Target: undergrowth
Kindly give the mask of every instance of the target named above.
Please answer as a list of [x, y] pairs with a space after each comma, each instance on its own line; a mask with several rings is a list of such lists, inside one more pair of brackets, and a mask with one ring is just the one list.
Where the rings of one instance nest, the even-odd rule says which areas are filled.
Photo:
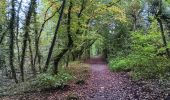
[[63, 86], [69, 85], [71, 81], [72, 82], [76, 83], [77, 81], [81, 80], [85, 81], [89, 76], [89, 65], [75, 61], [77, 62], [73, 62], [69, 63], [68, 67], [64, 67], [61, 69], [60, 69], [59, 73], [55, 75], [44, 73], [37, 75], [37, 77], [15, 85], [10, 87], [6, 90], [8, 92], [4, 92], [3, 95], [24, 94], [22, 93], [37, 92], [46, 90], [57, 89], [61, 89], [65, 87]]
[[151, 79], [164, 78], [168, 78], [170, 70], [170, 69], [169, 65], [170, 67], [169, 59], [168, 59], [165, 57], [155, 57], [151, 58], [146, 56], [131, 54], [126, 57], [118, 57], [110, 61], [109, 65], [111, 70], [116, 71], [132, 71], [132, 77], [136, 79]]
[[[170, 73], [170, 60], [166, 55], [165, 49], [166, 49], [163, 44], [162, 41], [161, 33], [158, 30], [158, 28], [156, 22], [154, 22], [148, 32], [148, 33], [141, 31], [132, 32], [131, 35], [131, 42], [130, 44], [131, 50], [129, 54], [125, 56], [126, 55], [117, 55], [116, 58], [110, 58], [109, 61], [109, 65], [111, 70], [116, 71], [131, 71], [132, 73], [132, 77], [136, 79], [157, 79], [168, 78]], [[123, 53], [123, 50], [122, 51]]]

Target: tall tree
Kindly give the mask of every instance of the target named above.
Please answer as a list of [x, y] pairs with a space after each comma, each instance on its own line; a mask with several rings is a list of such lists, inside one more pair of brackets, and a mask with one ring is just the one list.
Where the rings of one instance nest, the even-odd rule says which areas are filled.
[[19, 26], [20, 22], [20, 13], [22, 5], [23, 0], [21, 0], [19, 3], [19, 5], [17, 10], [16, 23], [16, 36], [15, 34], [16, 44], [17, 49], [18, 53], [17, 51], [18, 55], [18, 64], [20, 64], [20, 54], [19, 41], [18, 36], [19, 38], [19, 30], [20, 24]]
[[9, 26], [10, 39], [9, 50], [10, 54], [9, 55], [9, 62], [11, 69], [12, 73], [12, 77], [14, 78], [16, 83], [18, 83], [18, 81], [16, 75], [14, 64], [13, 61], [14, 63], [14, 34], [15, 24], [14, 26], [15, 22], [15, 14], [16, 16], [15, 9], [15, 0], [11, 0], [11, 7], [12, 5], [11, 10], [11, 16]]
[[43, 70], [45, 73], [47, 71], [50, 61], [52, 54], [55, 44], [58, 32], [62, 18], [62, 17], [64, 10], [66, 2], [66, 0], [63, 0], [62, 7], [61, 5], [61, 10], [58, 21], [54, 34], [51, 44], [48, 54], [47, 60], [46, 61], [45, 66]]
[[155, 17], [158, 22], [160, 26], [161, 34], [164, 46], [168, 57], [170, 58], [170, 52], [168, 47], [167, 46], [167, 42], [164, 30], [163, 23], [161, 17], [163, 14], [163, 10], [162, 12], [163, 7], [163, 3], [162, 0], [159, 0], [158, 3], [158, 11], [155, 15]]
[[27, 43], [29, 36], [29, 29], [30, 31], [29, 27], [31, 22], [31, 18], [34, 10], [35, 9], [36, 1], [37, 0], [31, 0], [31, 2], [29, 6], [28, 13], [27, 11], [25, 22], [24, 29], [25, 31], [23, 39], [23, 44], [22, 48], [21, 61], [20, 65], [21, 75], [22, 81], [24, 81], [24, 67], [25, 57], [27, 45]]
[[41, 68], [40, 64], [41, 60], [41, 56], [39, 48], [40, 38], [44, 29], [46, 23], [55, 16], [57, 12], [60, 12], [58, 11], [62, 8], [61, 7], [54, 12], [50, 17], [46, 18], [47, 16], [47, 14], [50, 9], [54, 4], [53, 2], [47, 9], [45, 13], [44, 19], [42, 24], [40, 28], [40, 31], [37, 30], [37, 27], [36, 22], [37, 24], [36, 15], [37, 15], [35, 10], [34, 15], [34, 21], [35, 25], [34, 23], [35, 27], [35, 50], [34, 63], [34, 67], [37, 60], [38, 57], [39, 68], [41, 72]]
[[70, 0], [70, 4], [68, 9], [68, 13], [67, 17], [68, 15], [67, 22], [67, 29], [68, 43], [66, 48], [64, 49], [56, 56], [55, 55], [54, 63], [53, 67], [54, 65], [54, 72], [52, 73], [56, 74], [54, 73], [58, 73], [58, 66], [59, 62], [61, 59], [69, 49], [73, 46], [73, 42], [71, 34], [71, 12], [73, 5], [72, 1]]

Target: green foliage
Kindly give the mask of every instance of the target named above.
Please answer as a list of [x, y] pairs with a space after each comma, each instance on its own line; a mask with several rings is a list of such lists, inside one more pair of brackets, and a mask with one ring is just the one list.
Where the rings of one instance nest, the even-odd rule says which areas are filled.
[[111, 33], [107, 34], [105, 41], [105, 45], [108, 50], [109, 54], [109, 58], [110, 58], [122, 55], [127, 55], [129, 51], [130, 47], [129, 46], [131, 40], [130, 39], [129, 33], [127, 27], [126, 29], [127, 25], [125, 24], [124, 26], [123, 23], [119, 23], [119, 25], [117, 25], [113, 31], [114, 32], [109, 32]]
[[140, 62], [139, 63], [135, 62], [136, 65], [134, 65], [133, 70], [134, 71], [133, 76], [134, 78], [139, 79], [143, 78], [148, 79], [157, 79], [169, 77], [166, 75], [168, 75], [167, 72], [168, 74], [170, 70], [169, 65], [170, 67], [169, 59], [162, 57], [152, 57], [154, 58], [150, 58]]
[[79, 80], [84, 80], [88, 78], [89, 76], [89, 65], [78, 62], [71, 62], [66, 69], [64, 68], [60, 69], [60, 72], [58, 74], [54, 75], [47, 73], [41, 74], [37, 77], [37, 81], [35, 85], [38, 88], [42, 89], [46, 88], [50, 88], [63, 87], [65, 84], [66, 86], [69, 81], [75, 81], [75, 82]]
[[14, 86], [10, 86], [5, 88], [5, 95], [22, 94], [32, 91], [42, 91], [48, 89], [58, 89], [62, 88], [70, 82], [77, 83], [79, 82], [80, 84], [84, 82], [85, 82], [85, 80], [89, 78], [90, 74], [90, 69], [88, 64], [85, 64], [78, 61], [74, 61], [76, 62], [70, 62], [66, 68], [62, 68], [60, 72], [56, 75], [53, 75], [48, 73], [44, 73], [40, 74], [35, 78], [31, 78], [24, 82], [18, 83], [20, 84], [15, 84]]
[[38, 75], [36, 78], [32, 78], [24, 82], [18, 83], [20, 84], [15, 84], [11, 86], [7, 87], [6, 91], [5, 89], [6, 93], [5, 91], [4, 95], [22, 94], [33, 91], [42, 91], [46, 89], [52, 89], [61, 88], [66, 85], [68, 81], [72, 79], [72, 76], [69, 74], [64, 72], [60, 72], [60, 73], [57, 74], [59, 75], [44, 74], [46, 73]]
[[5, 20], [6, 15], [5, 17], [6, 11], [5, 9], [7, 8], [7, 1], [5, 0], [1, 0], [0, 7], [0, 13], [1, 11], [0, 17], [1, 15], [0, 20], [0, 25], [3, 25], [5, 23], [6, 19]]
[[148, 56], [141, 54], [131, 54], [126, 57], [118, 57], [109, 62], [110, 69], [114, 71], [130, 71], [131, 69], [132, 73], [132, 77], [135, 79], [141, 79], [145, 78], [143, 79], [163, 78], [167, 77], [168, 73], [170, 70], [169, 65], [170, 67], [169, 59], [168, 59], [165, 57]]
[[131, 62], [130, 61], [129, 59], [122, 57], [118, 57], [112, 60], [110, 60], [109, 65], [111, 70], [116, 71], [125, 71], [129, 69], [130, 67]]
[[125, 56], [119, 55], [117, 58], [110, 60], [109, 65], [112, 71], [122, 71], [131, 70], [132, 72], [132, 76], [136, 79], [140, 79], [145, 78], [143, 79], [158, 78], [165, 78], [167, 74], [170, 70], [170, 66], [169, 59], [165, 56], [164, 55], [158, 56], [157, 54], [164, 52], [165, 52], [165, 50], [161, 41], [161, 35], [158, 29], [157, 30], [156, 22], [153, 22], [150, 29], [149, 29], [148, 33], [145, 33], [141, 31], [132, 32], [131, 35], [131, 41], [132, 39], [131, 46], [131, 53], [127, 56]]
[[104, 41], [104, 38], [100, 35], [99, 34], [98, 38], [96, 34], [97, 39], [96, 40], [92, 46], [91, 49], [91, 55], [93, 56], [97, 55], [102, 54], [103, 49], [104, 47], [104, 43], [103, 45]]
[[67, 73], [61, 72], [56, 75], [46, 74], [42, 74], [38, 76], [38, 84], [37, 82], [38, 87], [49, 88], [57, 87], [61, 87], [67, 84], [68, 81], [72, 79], [71, 75], [70, 75]]

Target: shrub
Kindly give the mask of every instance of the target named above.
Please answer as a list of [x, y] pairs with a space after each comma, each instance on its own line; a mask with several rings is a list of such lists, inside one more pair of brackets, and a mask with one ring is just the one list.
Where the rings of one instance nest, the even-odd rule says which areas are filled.
[[86, 79], [89, 78], [89, 74], [90, 70], [89, 69], [89, 65], [87, 64], [81, 63], [77, 61], [78, 62], [71, 62], [67, 68], [61, 68], [58, 74], [57, 75], [53, 75], [49, 73], [44, 73], [40, 74], [35, 78], [31, 78], [22, 83], [16, 84], [13, 86], [8, 87], [6, 90], [8, 92], [2, 93], [5, 95], [21, 94], [28, 93], [32, 91], [39, 91], [51, 89], [56, 89], [62, 88], [66, 85], [73, 81], [74, 83], [79, 82], [80, 84], [84, 84], [83, 81], [84, 83]]
[[110, 69], [114, 71], [125, 71], [129, 69], [130, 67], [129, 66], [130, 62], [129, 59], [121, 57], [117, 57], [117, 58], [109, 62]]
[[40, 74], [38, 77], [38, 84], [37, 82], [38, 87], [39, 87], [42, 88], [40, 87], [47, 88], [60, 87], [66, 85], [68, 81], [72, 79], [72, 76], [70, 74], [63, 72], [58, 73], [57, 75], [45, 74]]
[[124, 71], [131, 70], [132, 72], [132, 77], [136, 79], [140, 79], [145, 78], [143, 79], [158, 78], [163, 78], [167, 77], [166, 74], [167, 73], [169, 73], [170, 69], [169, 65], [170, 67], [169, 59], [168, 59], [165, 57], [149, 57], [141, 55], [137, 55], [133, 54], [135, 55], [130, 55], [126, 57], [122, 58], [124, 57], [119, 57], [115, 59], [110, 61], [109, 65], [111, 70], [116, 71]]
[[73, 75], [73, 79], [74, 83], [78, 83], [77, 82], [79, 83], [81, 80], [82, 82], [89, 78], [90, 74], [90, 68], [88, 64], [85, 64], [78, 61], [79, 62], [76, 61], [74, 62], [69, 63], [69, 65], [66, 69], [67, 73], [69, 73], [72, 77]]
[[83, 81], [87, 79], [89, 76], [89, 65], [83, 63], [77, 62], [72, 62], [70, 63], [69, 63], [68, 67], [60, 69], [60, 72], [56, 75], [52, 75], [47, 73], [45, 74], [40, 74], [38, 77], [37, 84], [38, 88], [49, 88], [62, 87], [68, 83], [68, 82], [73, 81], [76, 83], [77, 82], [81, 80]]
[[111, 59], [110, 58], [109, 65], [112, 71], [125, 71], [129, 68], [132, 72], [132, 77], [136, 79], [142, 79], [159, 78], [163, 78], [167, 77], [168, 74], [169, 76], [170, 68], [170, 59], [163, 55], [158, 56], [159, 53], [165, 52], [165, 48], [163, 46], [161, 39], [161, 35], [159, 31], [158, 32], [156, 24], [154, 22], [147, 34], [141, 31], [132, 32], [131, 35], [131, 51], [129, 55], [127, 56], [125, 56], [119, 55], [117, 58]]

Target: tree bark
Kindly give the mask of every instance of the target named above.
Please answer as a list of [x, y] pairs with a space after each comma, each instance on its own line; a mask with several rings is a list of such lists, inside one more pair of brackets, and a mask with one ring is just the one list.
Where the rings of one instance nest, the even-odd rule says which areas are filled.
[[63, 0], [62, 7], [61, 5], [61, 10], [58, 21], [55, 31], [53, 39], [49, 50], [47, 59], [45, 65], [44, 70], [43, 68], [43, 72], [46, 72], [48, 68], [52, 54], [55, 44], [58, 32], [62, 18], [62, 17], [64, 10], [66, 2], [66, 0]]
[[133, 31], [136, 31], [137, 27], [136, 28], [137, 22], [137, 16], [135, 14], [133, 18], [134, 18], [133, 29]]
[[2, 32], [2, 35], [0, 39], [0, 44], [2, 44], [4, 38], [8, 30], [4, 30], [6, 31]]
[[[46, 19], [47, 15], [47, 13], [52, 6], [54, 4], [51, 4], [48, 8], [45, 13], [44, 20], [44, 22], [42, 24], [39, 32], [37, 31], [35, 31], [35, 51], [36, 51], [34, 59], [34, 67], [37, 60], [38, 58], [39, 65], [39, 69], [41, 69], [40, 63], [41, 61], [40, 55], [39, 44], [41, 35], [44, 29], [45, 25], [49, 20], [55, 16], [57, 12], [60, 12], [58, 11], [62, 8], [60, 6], [60, 8], [56, 10], [57, 11], [53, 13], [50, 17]], [[36, 19], [37, 18], [33, 18], [35, 19], [34, 22], [36, 23], [37, 22]], [[34, 16], [35, 17], [36, 17], [36, 13], [35, 11]]]
[[22, 49], [21, 62], [20, 64], [21, 76], [22, 81], [24, 81], [24, 67], [25, 57], [27, 45], [27, 41], [29, 36], [29, 28], [31, 21], [31, 17], [33, 12], [35, 8], [36, 0], [31, 0], [31, 2], [26, 16], [25, 27], [24, 25], [25, 31], [25, 32], [24, 36]]
[[31, 68], [34, 76], [36, 76], [36, 69], [34, 65], [33, 56], [32, 45], [30, 36], [28, 37], [29, 47], [30, 56]]
[[54, 72], [54, 74], [58, 73], [58, 66], [59, 62], [61, 59], [69, 49], [73, 46], [73, 42], [71, 34], [71, 29], [70, 31], [71, 27], [71, 12], [73, 5], [71, 0], [70, 0], [70, 4], [68, 10], [67, 26], [67, 30], [68, 42], [67, 47], [61, 51], [61, 53], [55, 57], [54, 62], [54, 66], [53, 64], [54, 68], [53, 74]]
[[12, 73], [12, 76], [16, 83], [18, 83], [18, 82], [15, 70], [14, 63], [13, 65], [14, 59], [14, 33], [15, 25], [14, 27], [15, 21], [15, 0], [11, 0], [12, 7], [11, 10], [11, 15], [9, 27], [10, 39], [9, 51], [10, 49], [9, 53], [10, 52], [9, 58], [9, 62]]
[[[78, 20], [78, 24], [77, 22], [78, 26], [78, 29], [76, 30], [76, 34], [80, 34], [80, 30], [81, 26], [80, 19], [85, 8], [87, 0], [82, 0], [81, 7], [79, 13], [77, 14]], [[75, 61], [76, 60], [78, 56], [78, 52], [72, 52], [72, 60]], [[73, 44], [74, 46], [74, 43]]]
[[160, 17], [162, 14], [162, 0], [159, 0], [159, 9], [157, 13], [155, 15], [156, 18], [158, 23], [159, 23], [161, 32], [161, 34], [164, 46], [166, 48], [166, 52], [169, 59], [170, 57], [170, 52], [168, 46], [167, 48], [167, 43], [165, 34], [163, 26], [163, 23]]
[[16, 30], [16, 37], [15, 35], [16, 42], [17, 50], [18, 56], [17, 54], [18, 58], [18, 63], [20, 66], [20, 54], [19, 43], [18, 38], [19, 32], [19, 28], [20, 16], [19, 16], [22, 4], [23, 0], [22, 0], [19, 2], [19, 6], [17, 12], [17, 18], [16, 27], [17, 25]]
[[160, 18], [157, 18], [157, 20], [160, 26], [161, 34], [164, 46], [166, 49], [167, 56], [170, 58], [170, 52], [168, 47], [167, 46], [166, 36], [165, 35], [162, 21]]

